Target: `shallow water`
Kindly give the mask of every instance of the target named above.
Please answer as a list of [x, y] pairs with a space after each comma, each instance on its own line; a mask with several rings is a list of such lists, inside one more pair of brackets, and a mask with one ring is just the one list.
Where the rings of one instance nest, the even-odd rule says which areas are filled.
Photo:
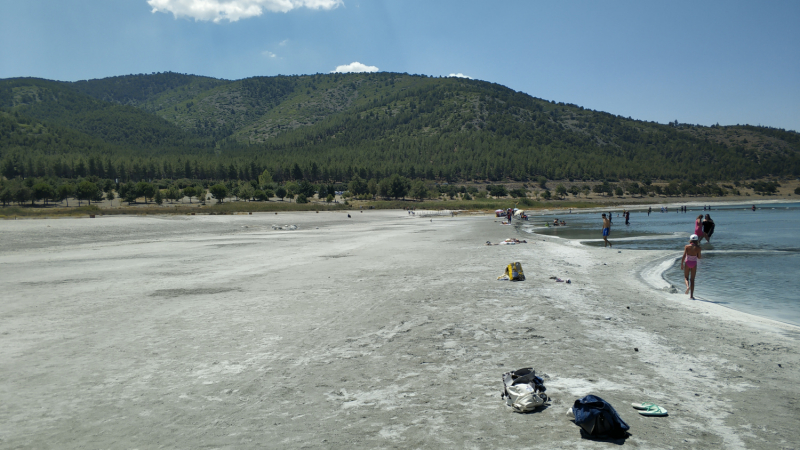
[[[646, 211], [631, 211], [630, 226], [625, 224], [620, 211], [612, 210], [613, 222], [609, 239], [616, 249], [646, 249], [675, 250], [676, 261], [664, 274], [664, 278], [682, 291], [684, 286], [683, 275], [678, 258], [694, 229], [694, 221], [699, 214], [710, 214], [716, 225], [710, 244], [703, 240], [703, 256], [697, 272], [695, 295], [698, 299], [722, 304], [738, 310], [794, 324], [800, 325], [800, 218], [800, 203], [762, 205], [754, 213], [748, 205], [715, 206], [708, 212], [701, 207], [694, 207], [684, 214], [671, 208], [668, 214], [655, 210], [648, 216]], [[534, 217], [521, 228], [526, 231], [579, 240], [585, 245], [603, 246], [600, 213], [584, 213]], [[567, 226], [543, 228], [545, 223], [551, 223], [556, 217], [567, 222]]]

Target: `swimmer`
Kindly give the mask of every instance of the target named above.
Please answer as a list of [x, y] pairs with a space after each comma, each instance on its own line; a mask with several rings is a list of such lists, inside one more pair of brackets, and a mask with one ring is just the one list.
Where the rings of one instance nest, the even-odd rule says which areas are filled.
[[681, 259], [681, 268], [684, 272], [685, 278], [685, 283], [687, 287], [685, 293], [690, 295], [690, 299], [695, 300], [694, 295], [695, 279], [697, 268], [698, 260], [701, 259], [701, 249], [699, 245], [699, 237], [696, 235], [690, 235], [690, 244], [685, 246], [684, 253]]

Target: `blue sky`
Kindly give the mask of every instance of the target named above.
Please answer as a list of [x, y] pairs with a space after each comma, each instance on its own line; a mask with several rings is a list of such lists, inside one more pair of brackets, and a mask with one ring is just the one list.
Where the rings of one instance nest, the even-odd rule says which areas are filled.
[[61, 80], [78, 80], [128, 74], [172, 71], [231, 79], [282, 74], [326, 73], [356, 61], [386, 71], [441, 76], [457, 73], [507, 86], [536, 97], [565, 102], [643, 120], [714, 124], [757, 124], [800, 130], [800, 1], [671, 1], [552, 1], [284, 0], [1, 0], [0, 9], [0, 78], [30, 76]]

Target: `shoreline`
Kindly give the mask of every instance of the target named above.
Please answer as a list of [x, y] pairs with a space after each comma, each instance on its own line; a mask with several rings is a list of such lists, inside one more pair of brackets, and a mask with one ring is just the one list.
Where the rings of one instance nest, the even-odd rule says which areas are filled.
[[[648, 254], [641, 269], [633, 269], [635, 276], [650, 287], [653, 291], [663, 295], [678, 295], [678, 297], [667, 297], [668, 300], [677, 300], [685, 306], [689, 306], [701, 304], [705, 305], [708, 311], [719, 315], [720, 319], [731, 315], [740, 316], [740, 320], [746, 321], [750, 320], [755, 323], [771, 323], [777, 326], [788, 327], [800, 333], [800, 324], [781, 321], [777, 319], [737, 309], [727, 304], [705, 299], [698, 295], [696, 300], [691, 300], [682, 293], [683, 287], [674, 285], [666, 278], [665, 274], [680, 258], [682, 252], [669, 250], [625, 249], [624, 252], [633, 252], [638, 255]], [[533, 233], [538, 237], [546, 236], [558, 245], [578, 245], [585, 248], [593, 248], [581, 244], [588, 239], [569, 239], [556, 236], [544, 235]], [[639, 238], [626, 238], [632, 240], [639, 240]]]
[[659, 208], [663, 206], [670, 208], [674, 208], [679, 206], [700, 207], [710, 204], [714, 206], [719, 205], [731, 206], [738, 205], [746, 205], [777, 204], [800, 203], [800, 196], [796, 199], [781, 199], [748, 201], [730, 200], [732, 201], [719, 200], [712, 202], [677, 202], [663, 203], [641, 204], [636, 203], [628, 204], [617, 204], [612, 207], [610, 205], [593, 207], [579, 208], [555, 208], [530, 210], [532, 215], [547, 215], [557, 213], [562, 213], [566, 210], [572, 209], [573, 211], [584, 212], [608, 212], [610, 208], [615, 211], [623, 209], [633, 211], [646, 211], [649, 206], [654, 208], [654, 213], [659, 212], [655, 208]]
[[[684, 287], [673, 285], [671, 281], [667, 279], [666, 274], [681, 257], [681, 251], [673, 250], [625, 249], [626, 252], [645, 252], [654, 253], [651, 260], [646, 262], [637, 275], [641, 279], [657, 291], [683, 296]], [[776, 323], [796, 328], [800, 331], [800, 324], [786, 321], [736, 308], [735, 303], [725, 303], [705, 298], [701, 295], [697, 295], [695, 300], [686, 299], [689, 303], [698, 302], [718, 306], [737, 313], [747, 315], [762, 320], [772, 321]], [[542, 226], [532, 226], [529, 232], [535, 236], [553, 238], [564, 245], [577, 243], [579, 245], [587, 247], [583, 242], [602, 242], [602, 239], [570, 239], [555, 235], [540, 234], [536, 230], [549, 228]], [[674, 234], [655, 234], [657, 235], [637, 236], [614, 239], [614, 242], [637, 241], [674, 237]], [[580, 213], [592, 212], [581, 209]], [[707, 253], [714, 253], [714, 250], [706, 250]], [[598, 209], [597, 212], [603, 212], [607, 211]]]
[[[167, 204], [160, 206], [141, 205], [122, 207], [101, 207], [93, 205], [66, 207], [38, 207], [31, 209], [27, 206], [11, 205], [0, 207], [0, 220], [49, 219], [96, 216], [148, 216], [161, 215], [172, 216], [195, 215], [233, 215], [278, 213], [282, 214], [303, 212], [344, 211], [370, 210], [371, 202], [345, 204], [311, 203], [303, 204], [276, 202], [266, 203], [238, 201], [207, 205], [193, 204]], [[665, 206], [671, 208], [678, 206], [778, 204], [800, 202], [800, 197], [794, 199], [786, 197], [745, 201], [738, 198], [713, 197], [700, 200], [674, 201], [658, 203], [629, 203], [616, 201], [610, 198], [608, 203], [599, 203], [588, 206], [579, 199], [546, 201], [537, 201], [533, 209], [518, 208], [530, 212], [530, 215], [544, 215], [572, 210], [584, 212], [628, 209], [632, 211], [641, 211], [649, 207], [658, 208]], [[473, 214], [479, 213], [490, 214], [498, 206], [512, 207], [519, 202], [515, 199], [498, 199], [490, 209], [484, 206], [474, 209], [452, 209], [452, 202], [432, 200], [420, 202], [410, 200], [402, 202], [394, 201], [387, 201], [387, 206], [393, 206], [402, 203], [421, 211], [433, 211], [450, 210]], [[24, 215], [9, 215], [6, 208], [21, 209]], [[403, 211], [402, 209], [377, 207], [373, 211]], [[573, 207], [557, 205], [560, 201], [582, 205]], [[457, 205], [462, 206], [470, 202], [458, 200]]]

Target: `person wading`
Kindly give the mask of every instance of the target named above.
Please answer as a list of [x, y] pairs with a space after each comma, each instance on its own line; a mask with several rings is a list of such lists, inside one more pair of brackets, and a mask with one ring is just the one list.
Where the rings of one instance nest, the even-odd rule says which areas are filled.
[[603, 229], [602, 233], [603, 239], [605, 244], [604, 247], [607, 246], [612, 247], [612, 245], [608, 240], [607, 238], [610, 233], [611, 222], [609, 218], [607, 217], [605, 213], [602, 214], [603, 224]]
[[701, 242], [704, 237], [710, 244], [710, 237], [714, 232], [715, 224], [713, 220], [711, 219], [709, 214], [706, 214], [704, 219], [702, 223], [703, 225], [703, 231], [704, 235], [700, 238]]
[[698, 261], [701, 257], [701, 249], [699, 245], [699, 238], [696, 234], [690, 235], [690, 243], [685, 246], [683, 255], [681, 259], [681, 268], [684, 272], [685, 277], [686, 289], [685, 293], [690, 295], [690, 299], [695, 300], [694, 296], [695, 278], [697, 269]]
[[703, 216], [702, 214], [697, 217], [697, 218], [695, 222], [695, 226], [694, 233], [699, 238], [697, 239], [702, 239], [704, 235], [703, 228]]

